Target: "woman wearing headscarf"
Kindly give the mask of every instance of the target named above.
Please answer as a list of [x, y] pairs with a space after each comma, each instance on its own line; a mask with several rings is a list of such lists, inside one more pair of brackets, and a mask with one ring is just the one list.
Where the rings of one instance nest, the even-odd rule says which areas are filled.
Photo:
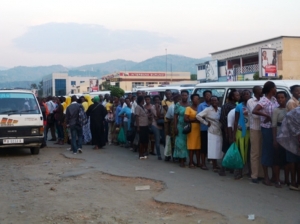
[[[288, 162], [291, 169], [291, 183], [289, 188], [292, 190], [300, 191], [299, 184], [298, 186], [300, 179], [300, 127], [300, 107], [296, 107], [296, 108], [287, 113], [281, 124], [281, 126], [279, 132], [277, 136], [277, 141], [280, 145], [286, 149], [286, 158]], [[297, 170], [297, 174], [298, 184], [297, 184], [296, 177], [296, 172]], [[291, 167], [291, 164], [293, 164], [293, 167]]]
[[94, 149], [98, 149], [103, 147], [106, 143], [104, 126], [105, 116], [107, 115], [107, 111], [104, 106], [100, 103], [100, 99], [98, 95], [93, 98], [94, 104], [90, 105], [86, 113], [90, 120], [90, 129], [92, 137], [92, 144], [95, 145]]
[[[83, 142], [86, 144], [88, 144], [92, 139], [90, 127], [90, 119], [88, 119], [87, 125], [86, 123], [83, 127], [83, 139], [84, 137]], [[84, 95], [86, 96], [82, 96], [82, 105], [84, 109], [84, 110], [86, 113], [88, 109], [93, 103], [91, 99], [90, 95]]]
[[[66, 96], [65, 99], [64, 103], [62, 104], [64, 109], [64, 115], [66, 112], [67, 107], [71, 104], [71, 98], [70, 96]], [[68, 137], [69, 139], [68, 132], [68, 128], [66, 127], [66, 123], [65, 121], [63, 126], [64, 136], [64, 143], [68, 143]]]

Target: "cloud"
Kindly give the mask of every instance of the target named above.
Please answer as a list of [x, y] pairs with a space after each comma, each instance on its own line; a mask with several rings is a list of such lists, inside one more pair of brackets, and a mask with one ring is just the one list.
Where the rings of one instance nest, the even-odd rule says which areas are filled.
[[157, 33], [139, 30], [111, 30], [99, 25], [68, 23], [49, 23], [30, 27], [24, 35], [14, 39], [14, 43], [18, 48], [27, 52], [50, 53], [58, 53], [62, 54], [77, 53], [96, 53], [107, 52], [132, 49], [133, 51], [141, 49], [141, 50], [157, 48], [164, 44], [177, 42], [174, 38], [162, 35]]

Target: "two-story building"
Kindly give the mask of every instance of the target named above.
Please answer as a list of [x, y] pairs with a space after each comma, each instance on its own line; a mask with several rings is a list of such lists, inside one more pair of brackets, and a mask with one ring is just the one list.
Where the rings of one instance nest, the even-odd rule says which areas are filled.
[[[300, 37], [294, 36], [281, 36], [232, 48], [211, 53], [212, 59], [204, 63], [197, 64], [197, 78], [199, 82], [208, 81], [225, 81], [248, 80], [253, 80], [253, 75], [258, 71], [263, 78], [264, 74], [260, 70], [263, 66], [268, 65], [273, 63], [276, 68], [276, 73], [277, 77], [281, 76], [285, 79], [300, 79]], [[262, 49], [271, 49], [271, 53], [266, 60], [262, 60]]]

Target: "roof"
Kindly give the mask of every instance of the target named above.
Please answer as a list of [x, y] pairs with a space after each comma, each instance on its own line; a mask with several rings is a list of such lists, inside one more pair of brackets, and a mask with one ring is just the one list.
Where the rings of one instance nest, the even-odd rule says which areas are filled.
[[300, 36], [279, 36], [277, 37], [276, 37], [260, 41], [251, 43], [249, 44], [239, 46], [227, 49], [225, 49], [223, 50], [210, 53], [211, 54], [219, 53], [231, 50], [237, 49], [243, 47], [245, 47], [255, 44], [263, 43], [264, 42], [273, 40], [281, 38], [300, 38]]
[[267, 81], [271, 81], [275, 83], [276, 86], [283, 86], [290, 87], [292, 86], [300, 83], [300, 80], [260, 80], [258, 81], [245, 81], [227, 82], [211, 82], [201, 83], [195, 86], [195, 88], [204, 87], [208, 88], [217, 87], [224, 87], [235, 88], [242, 87], [242, 88], [246, 86], [248, 87], [251, 86], [263, 86]]
[[[252, 86], [257, 86], [255, 85], [263, 86], [268, 80], [259, 80], [257, 81], [243, 81], [225, 82], [210, 82], [197, 84], [195, 87], [196, 88], [202, 87], [202, 86], [206, 88], [216, 87], [230, 87], [228, 88], [242, 87], [242, 88], [246, 86], [249, 87], [249, 85]], [[269, 80], [273, 82], [274, 82], [276, 86], [285, 86], [290, 87], [298, 83], [300, 83], [300, 80]], [[211, 84], [211, 87], [210, 86]]]
[[8, 92], [12, 93], [16, 92], [20, 93], [21, 92], [28, 93], [32, 93], [32, 91], [28, 89], [24, 89], [16, 88], [14, 89], [0, 89], [0, 92]]

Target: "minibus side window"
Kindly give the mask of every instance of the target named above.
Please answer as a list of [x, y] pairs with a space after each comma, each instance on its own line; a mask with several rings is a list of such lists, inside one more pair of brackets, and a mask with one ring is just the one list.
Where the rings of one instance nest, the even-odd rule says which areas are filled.
[[286, 103], [288, 102], [288, 101], [291, 97], [291, 93], [286, 89], [280, 88], [275, 89], [278, 91], [276, 92], [285, 92], [287, 94]]
[[199, 94], [200, 98], [200, 103], [204, 102], [204, 98], [203, 95], [204, 91], [209, 90], [212, 92], [212, 95], [217, 96], [219, 101], [219, 106], [222, 106], [223, 101], [225, 94], [225, 89], [223, 88], [199, 88], [194, 91], [194, 93]]
[[[251, 95], [252, 98], [253, 96], [252, 88], [234, 88], [240, 93], [240, 97], [242, 93], [245, 89], [246, 90], [250, 91]], [[227, 92], [225, 102], [223, 103], [227, 103], [229, 94], [231, 92], [231, 88], [229, 88]]]

